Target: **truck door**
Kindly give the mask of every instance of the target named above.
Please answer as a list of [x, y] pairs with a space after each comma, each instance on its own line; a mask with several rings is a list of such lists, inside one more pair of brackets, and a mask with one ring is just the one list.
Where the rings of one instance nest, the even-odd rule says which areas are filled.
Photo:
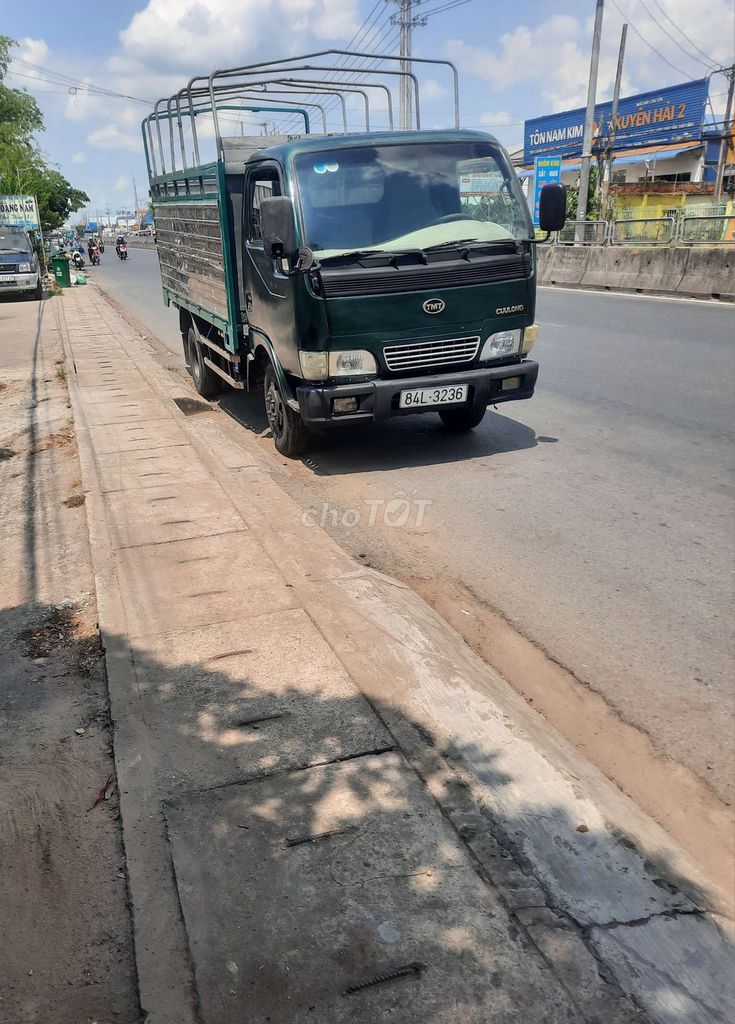
[[264, 250], [261, 231], [260, 206], [263, 199], [283, 194], [283, 181], [280, 168], [275, 162], [265, 162], [249, 165], [246, 172], [244, 214], [244, 265], [246, 309], [251, 330], [266, 336], [271, 342], [282, 365], [288, 372], [299, 372], [293, 293], [293, 280], [279, 271], [276, 264]]

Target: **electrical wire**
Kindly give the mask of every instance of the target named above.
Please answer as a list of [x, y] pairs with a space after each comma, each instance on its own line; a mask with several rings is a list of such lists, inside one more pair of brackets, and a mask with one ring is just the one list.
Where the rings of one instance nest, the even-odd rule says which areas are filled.
[[715, 63], [710, 61], [706, 62], [690, 52], [667, 30], [665, 26], [661, 24], [644, 0], [640, 0], [641, 5], [654, 23], [681, 51], [688, 58], [695, 61], [704, 66], [710, 71], [713, 66], [717, 66]]
[[442, 6], [437, 7], [425, 12], [421, 16], [424, 18], [428, 18], [435, 14], [441, 13], [454, 8], [459, 7], [471, 2], [471, 0], [453, 0], [453, 2], [446, 3]]
[[710, 57], [675, 23], [671, 17], [657, 0], [653, 0], [656, 6], [667, 19], [672, 26], [703, 56], [715, 66], [719, 63]]
[[[150, 106], [154, 101], [103, 88], [92, 83], [81, 82], [76, 78], [35, 65], [17, 58], [13, 58], [8, 73], [23, 78], [55, 85], [64, 85], [71, 89], [75, 89], [79, 92], [88, 92], [95, 95], [124, 99], [131, 102], [136, 102]], [[35, 73], [29, 74], [14, 70], [12, 64], [18, 64], [31, 70]]]
[[665, 63], [674, 70], [689, 80], [691, 80], [691, 76], [670, 61], [652, 44], [646, 38], [638, 29], [635, 24], [628, 15], [623, 12], [616, 0], [611, 0], [613, 5], [623, 19], [628, 22], [631, 28], [640, 39], [646, 45]]

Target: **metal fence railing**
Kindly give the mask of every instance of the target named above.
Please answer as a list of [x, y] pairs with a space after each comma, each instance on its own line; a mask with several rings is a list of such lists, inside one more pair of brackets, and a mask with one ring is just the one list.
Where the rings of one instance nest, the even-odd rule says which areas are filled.
[[608, 222], [603, 220], [586, 221], [581, 223], [571, 220], [566, 222], [562, 230], [557, 233], [556, 240], [558, 244], [565, 245], [581, 244], [588, 245], [604, 245], [608, 238]]
[[678, 233], [678, 241], [685, 245], [708, 244], [735, 244], [735, 215], [693, 215], [681, 217]]
[[609, 239], [611, 244], [625, 244], [666, 245], [674, 241], [676, 232], [676, 220], [673, 216], [659, 218], [641, 218], [613, 220], [611, 224]]

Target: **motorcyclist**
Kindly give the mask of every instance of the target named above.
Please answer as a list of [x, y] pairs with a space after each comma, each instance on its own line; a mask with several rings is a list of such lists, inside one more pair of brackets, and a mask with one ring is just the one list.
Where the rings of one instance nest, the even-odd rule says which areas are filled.
[[116, 252], [119, 256], [120, 246], [126, 244], [125, 236], [123, 234], [119, 234], [116, 241]]

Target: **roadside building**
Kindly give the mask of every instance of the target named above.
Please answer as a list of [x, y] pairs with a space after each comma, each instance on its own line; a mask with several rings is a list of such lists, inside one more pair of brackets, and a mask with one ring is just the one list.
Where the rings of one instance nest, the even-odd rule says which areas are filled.
[[[617, 218], [676, 217], [684, 213], [711, 214], [732, 212], [735, 186], [735, 155], [731, 150], [728, 157], [722, 202], [715, 207], [713, 201], [720, 136], [705, 119], [709, 80], [702, 79], [620, 99], [611, 150], [611, 102], [598, 104], [595, 109], [593, 137], [593, 162], [599, 169], [599, 182], [608, 181], [612, 216]], [[561, 182], [571, 187], [577, 184], [580, 173], [585, 110], [581, 108], [534, 118], [525, 122], [523, 152], [517, 156], [520, 177], [533, 181], [535, 159], [553, 156], [562, 158]]]

